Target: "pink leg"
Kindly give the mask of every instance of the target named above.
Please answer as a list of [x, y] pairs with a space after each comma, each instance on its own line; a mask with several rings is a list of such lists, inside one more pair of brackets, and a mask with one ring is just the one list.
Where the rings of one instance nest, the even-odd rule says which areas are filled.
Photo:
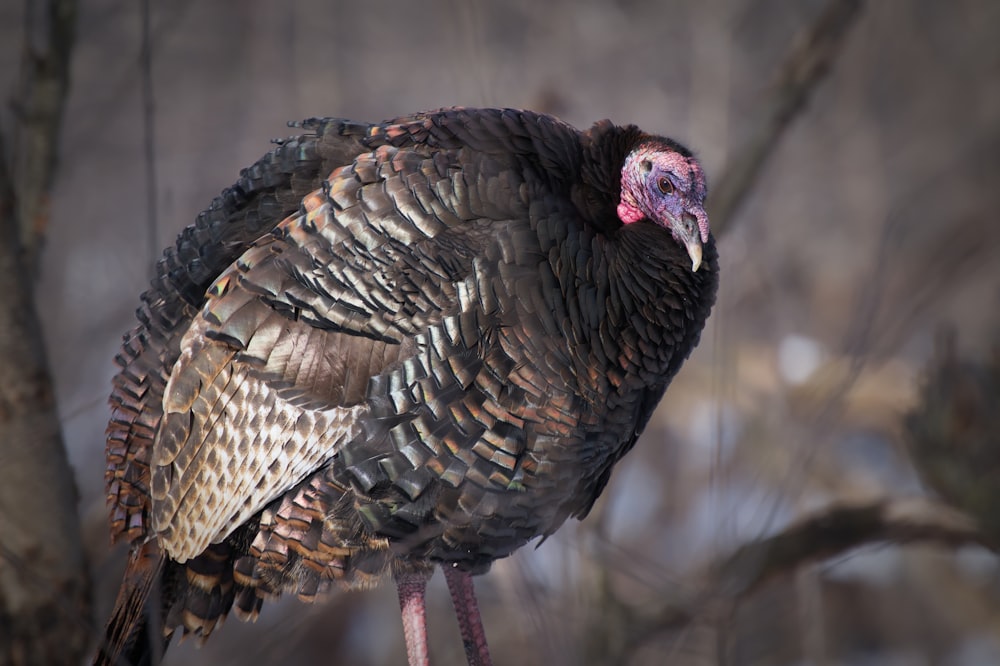
[[471, 574], [454, 567], [443, 565], [444, 572], [453, 601], [468, 662], [470, 666], [492, 666], [482, 621], [476, 598]]
[[395, 577], [400, 605], [409, 666], [429, 666], [426, 624], [425, 591], [429, 573], [402, 573]]

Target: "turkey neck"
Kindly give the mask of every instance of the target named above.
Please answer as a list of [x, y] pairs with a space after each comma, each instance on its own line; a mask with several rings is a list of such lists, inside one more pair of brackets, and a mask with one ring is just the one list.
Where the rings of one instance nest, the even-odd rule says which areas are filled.
[[[593, 232], [592, 261], [606, 270], [606, 292], [592, 284], [582, 288], [602, 269], [594, 268], [585, 275], [577, 275], [577, 299], [581, 312], [588, 312], [588, 299], [600, 315], [597, 325], [578, 322], [582, 330], [574, 331], [578, 340], [586, 340], [590, 349], [589, 367], [576, 369], [587, 398], [599, 403], [605, 395], [652, 388], [660, 395], [698, 341], [714, 301], [718, 285], [718, 259], [713, 237], [703, 246], [703, 263], [697, 272], [691, 272], [688, 253], [668, 231], [647, 220], [623, 226], [615, 210], [621, 198], [621, 168], [630, 152], [643, 142], [655, 138], [659, 143], [685, 151], [672, 140], [648, 135], [632, 125], [620, 127], [601, 120], [583, 135], [578, 183], [572, 187], [571, 198]], [[606, 368], [607, 377], [594, 377], [594, 368]], [[600, 294], [597, 299], [590, 298], [588, 287]]]
[[606, 367], [609, 392], [625, 393], [644, 388], [664, 389], [696, 344], [714, 301], [718, 280], [717, 253], [712, 239], [704, 246], [704, 261], [699, 271], [692, 273], [686, 251], [664, 230], [650, 222], [640, 222], [622, 227], [605, 237], [596, 249], [603, 254], [608, 270], [608, 291], [604, 303], [604, 315], [589, 337], [592, 361], [597, 363], [602, 355], [609, 361], [596, 367]]

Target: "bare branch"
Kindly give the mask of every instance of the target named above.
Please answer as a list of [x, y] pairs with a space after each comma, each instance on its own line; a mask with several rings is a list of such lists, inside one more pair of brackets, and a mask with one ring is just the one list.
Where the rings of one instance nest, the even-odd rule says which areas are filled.
[[804, 566], [846, 553], [862, 546], [881, 543], [892, 544], [929, 543], [948, 546], [977, 545], [996, 550], [998, 545], [985, 536], [970, 518], [939, 503], [920, 498], [885, 499], [859, 504], [836, 504], [803, 519], [770, 537], [745, 544], [710, 565], [703, 579], [709, 581], [710, 595], [683, 606], [671, 604], [646, 623], [637, 623], [637, 642], [665, 630], [678, 629], [688, 625], [711, 608], [724, 613], [775, 578], [792, 574]]
[[932, 543], [950, 546], [972, 544], [995, 548], [970, 518], [940, 504], [917, 498], [905, 499], [887, 499], [864, 504], [846, 504], [834, 505], [791, 526], [776, 535], [743, 545], [713, 567], [712, 579], [719, 581], [717, 588], [727, 597], [737, 598], [747, 596], [775, 577], [790, 574], [802, 566], [844, 553], [862, 546], [875, 543], [905, 544], [915, 542]]
[[715, 235], [720, 235], [727, 230], [739, 208], [786, 130], [804, 107], [810, 95], [825, 76], [840, 52], [850, 28], [861, 14], [863, 0], [831, 0], [812, 25], [805, 30], [787, 57], [771, 96], [764, 103], [749, 138], [729, 162], [713, 189], [709, 211]]
[[142, 44], [140, 58], [141, 80], [141, 95], [143, 114], [143, 138], [148, 236], [147, 241], [147, 250], [150, 266], [154, 268], [162, 250], [159, 238], [159, 231], [157, 201], [157, 182], [155, 136], [156, 119], [153, 80], [152, 57], [151, 14], [150, 0], [141, 0], [141, 28]]

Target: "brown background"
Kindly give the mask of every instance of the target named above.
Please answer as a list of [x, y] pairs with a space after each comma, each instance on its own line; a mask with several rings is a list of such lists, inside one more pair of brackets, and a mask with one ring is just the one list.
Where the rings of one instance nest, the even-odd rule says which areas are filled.
[[[710, 560], [833, 500], [921, 494], [898, 424], [913, 398], [938, 325], [955, 324], [963, 353], [982, 354], [995, 339], [1000, 286], [1000, 5], [990, 0], [870, 2], [833, 69], [782, 142], [750, 198], [720, 241], [724, 287], [703, 342], [681, 374], [635, 452], [621, 465], [594, 516], [496, 566], [478, 585], [497, 664], [570, 665], [611, 659], [631, 664], [1000, 664], [1000, 571], [994, 558], [974, 549], [874, 546], [833, 559], [767, 586], [733, 611], [718, 615], [712, 584], [699, 574]], [[162, 247], [275, 138], [289, 134], [284, 121], [322, 114], [372, 120], [448, 105], [498, 105], [548, 110], [581, 127], [604, 117], [674, 137], [696, 149], [711, 176], [718, 175], [772, 91], [783, 56], [823, 3], [786, 0], [475, 2], [185, 1], [152, 4], [157, 236], [151, 244]], [[97, 622], [106, 616], [123, 560], [107, 547], [103, 490], [103, 431], [113, 356], [150, 274], [150, 230], [145, 190], [138, 2], [91, 0], [82, 3], [52, 219], [38, 291], [69, 456], [77, 474], [85, 538], [94, 574]], [[399, 664], [402, 639], [394, 595], [388, 584], [373, 593], [342, 594], [311, 608], [291, 599], [268, 605], [256, 626], [230, 620], [202, 650], [172, 647], [166, 664]], [[431, 586], [431, 650], [436, 664], [461, 664], [460, 643], [441, 579]], [[682, 605], [696, 618], [682, 629], [626, 638], [633, 613], [652, 613], [663, 605]], [[10, 90], [23, 4], [7, 0], [0, 8], [0, 81]]]

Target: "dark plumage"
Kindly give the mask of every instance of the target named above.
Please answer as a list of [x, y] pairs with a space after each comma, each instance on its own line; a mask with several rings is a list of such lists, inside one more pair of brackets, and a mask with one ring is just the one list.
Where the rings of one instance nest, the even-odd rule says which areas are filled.
[[[607, 482], [613, 465], [632, 447], [677, 370], [696, 344], [715, 297], [718, 278], [717, 256], [704, 211], [705, 179], [692, 154], [674, 142], [604, 121], [583, 133], [549, 116], [518, 110], [450, 109], [372, 125], [318, 118], [300, 124], [307, 134], [286, 140], [244, 173], [166, 252], [138, 313], [140, 325], [126, 336], [111, 399], [107, 478], [113, 538], [132, 542], [130, 562], [99, 661], [134, 660], [164, 644], [145, 637], [179, 628], [206, 638], [231, 608], [244, 617], [256, 617], [264, 598], [291, 591], [308, 600], [334, 583], [356, 586], [390, 571], [398, 583], [411, 664], [427, 660], [422, 615], [423, 585], [436, 564], [445, 568], [471, 664], [489, 660], [469, 578], [536, 537], [551, 534], [570, 516], [584, 518]], [[144, 610], [147, 594], [157, 583], [163, 608]]]

